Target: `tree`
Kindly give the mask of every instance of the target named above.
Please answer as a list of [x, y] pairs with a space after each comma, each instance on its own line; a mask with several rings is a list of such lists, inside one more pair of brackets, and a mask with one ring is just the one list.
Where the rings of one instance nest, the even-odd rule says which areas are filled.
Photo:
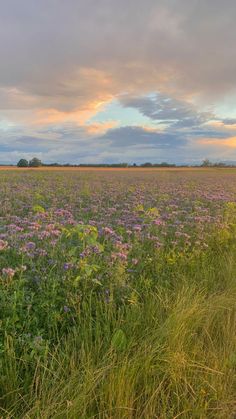
[[145, 163], [140, 166], [145, 167], [152, 167], [152, 163], [148, 162]]
[[41, 160], [35, 157], [29, 161], [29, 166], [32, 167], [38, 167], [42, 166], [42, 164]]
[[209, 159], [205, 159], [202, 163], [202, 165], [200, 166], [205, 167], [211, 167], [212, 165], [212, 164]]
[[226, 163], [222, 162], [216, 162], [216, 164], [215, 162], [213, 166], [215, 167], [219, 167], [222, 168], [223, 167], [227, 167]]
[[17, 167], [28, 167], [29, 165], [28, 161], [25, 159], [20, 159], [17, 164]]

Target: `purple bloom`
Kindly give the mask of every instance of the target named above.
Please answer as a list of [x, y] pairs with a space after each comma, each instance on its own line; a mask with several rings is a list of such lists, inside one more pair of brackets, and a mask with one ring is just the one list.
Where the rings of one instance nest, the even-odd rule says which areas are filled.
[[29, 250], [35, 249], [36, 245], [34, 242], [29, 242], [25, 244], [25, 247], [28, 251]]
[[65, 313], [67, 313], [71, 310], [70, 309], [68, 306], [64, 305], [63, 309]]
[[68, 270], [72, 269], [74, 266], [74, 264], [70, 263], [64, 263], [63, 268], [63, 269], [67, 271]]

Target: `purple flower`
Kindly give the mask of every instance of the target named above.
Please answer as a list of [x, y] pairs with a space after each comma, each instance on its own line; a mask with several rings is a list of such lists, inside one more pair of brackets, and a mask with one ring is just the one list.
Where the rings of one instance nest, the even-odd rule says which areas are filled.
[[114, 234], [114, 230], [112, 228], [108, 227], [104, 227], [103, 231], [105, 235], [113, 235]]
[[63, 269], [67, 271], [68, 270], [72, 269], [74, 266], [72, 263], [65, 263], [64, 262]]
[[34, 242], [29, 242], [25, 244], [25, 248], [28, 250], [32, 250], [35, 249], [36, 245]]
[[65, 313], [67, 313], [71, 310], [70, 309], [68, 306], [64, 305], [63, 309]]

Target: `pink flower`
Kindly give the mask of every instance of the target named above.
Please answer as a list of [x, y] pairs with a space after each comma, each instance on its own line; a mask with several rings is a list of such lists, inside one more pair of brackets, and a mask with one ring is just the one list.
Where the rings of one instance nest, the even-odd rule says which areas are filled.
[[0, 251], [3, 250], [7, 249], [8, 245], [8, 242], [3, 240], [0, 240]]
[[7, 278], [12, 278], [15, 274], [16, 272], [17, 271], [11, 268], [4, 268], [3, 267], [2, 272], [3, 275], [9, 277]]
[[163, 225], [164, 224], [162, 220], [158, 219], [156, 219], [155, 221], [154, 219], [154, 224], [157, 225]]
[[104, 230], [104, 234], [110, 235], [114, 234], [114, 233], [113, 229], [112, 229], [108, 227], [104, 227], [103, 232]]
[[126, 261], [127, 259], [127, 255], [125, 253], [121, 252], [114, 253], [114, 251], [111, 255], [112, 260], [116, 260], [119, 259], [123, 261]]

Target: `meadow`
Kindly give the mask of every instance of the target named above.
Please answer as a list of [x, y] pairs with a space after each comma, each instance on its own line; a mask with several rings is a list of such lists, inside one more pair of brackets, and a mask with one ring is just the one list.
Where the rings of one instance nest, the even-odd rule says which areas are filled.
[[92, 418], [108, 419], [236, 418], [236, 169], [180, 170], [22, 170], [0, 170], [0, 418], [30, 418], [83, 419]]

